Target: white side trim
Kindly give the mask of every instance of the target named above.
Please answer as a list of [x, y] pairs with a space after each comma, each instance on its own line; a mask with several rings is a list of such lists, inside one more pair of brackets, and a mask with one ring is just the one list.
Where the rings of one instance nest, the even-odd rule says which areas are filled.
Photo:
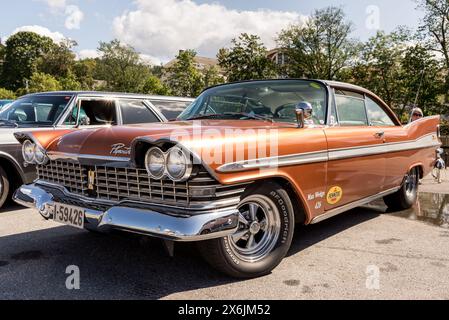
[[237, 172], [265, 168], [271, 168], [329, 161], [351, 158], [396, 152], [428, 148], [442, 146], [435, 133], [432, 134], [428, 134], [417, 139], [403, 142], [387, 143], [368, 146], [348, 148], [334, 149], [327, 151], [321, 151], [283, 156], [276, 156], [260, 159], [240, 161], [223, 165], [216, 170], [222, 173]]

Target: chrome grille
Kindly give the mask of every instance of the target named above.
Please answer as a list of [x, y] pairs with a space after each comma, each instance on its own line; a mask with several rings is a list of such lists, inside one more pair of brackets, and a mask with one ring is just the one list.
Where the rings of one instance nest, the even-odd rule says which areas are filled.
[[[68, 160], [52, 161], [45, 166], [37, 165], [38, 179], [65, 187], [71, 193], [95, 199], [116, 202], [131, 200], [158, 204], [169, 204], [184, 207], [237, 196], [244, 191], [245, 185], [222, 186], [204, 170], [199, 172], [191, 179], [186, 182], [174, 182], [168, 179], [164, 180], [152, 180], [145, 169], [120, 168], [104, 166], [87, 166]], [[89, 171], [95, 171], [94, 191], [88, 189], [89, 184], [88, 180]]]
[[79, 164], [75, 162], [61, 161], [51, 161], [50, 163], [44, 166], [41, 165], [37, 166], [37, 174], [39, 179], [42, 180], [64, 186], [69, 192], [77, 194], [85, 195], [87, 191], [87, 169], [83, 167]]

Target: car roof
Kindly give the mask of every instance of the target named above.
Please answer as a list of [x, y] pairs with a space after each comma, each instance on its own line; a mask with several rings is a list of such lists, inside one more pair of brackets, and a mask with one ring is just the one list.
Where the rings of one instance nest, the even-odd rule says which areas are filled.
[[170, 96], [150, 95], [118, 92], [112, 92], [90, 91], [53, 91], [49, 92], [45, 92], [28, 94], [20, 98], [27, 97], [35, 96], [66, 95], [71, 95], [94, 96], [120, 97], [131, 98], [139, 98], [159, 100], [171, 100], [184, 101], [189, 102], [194, 100], [193, 98]]

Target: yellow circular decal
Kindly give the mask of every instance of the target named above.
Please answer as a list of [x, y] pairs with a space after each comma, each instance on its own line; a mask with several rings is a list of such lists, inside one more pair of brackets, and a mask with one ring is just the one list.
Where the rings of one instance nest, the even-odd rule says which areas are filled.
[[342, 188], [338, 186], [333, 186], [329, 191], [327, 195], [327, 200], [328, 204], [332, 205], [337, 204], [341, 200], [343, 196], [343, 192]]

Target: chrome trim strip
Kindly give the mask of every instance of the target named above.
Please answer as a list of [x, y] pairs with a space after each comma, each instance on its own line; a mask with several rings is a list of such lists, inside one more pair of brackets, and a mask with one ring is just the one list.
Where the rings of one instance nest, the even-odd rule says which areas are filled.
[[315, 224], [345, 212], [373, 201], [393, 193], [397, 192], [401, 187], [396, 187], [379, 193], [350, 203], [334, 209], [328, 211], [323, 214], [316, 217], [312, 220], [310, 224]]
[[314, 152], [298, 154], [283, 156], [278, 157], [278, 156], [259, 159], [253, 160], [247, 160], [223, 165], [218, 168], [217, 171], [222, 173], [243, 171], [256, 169], [263, 168], [274, 168], [284, 166], [288, 166], [328, 161], [328, 153], [324, 151]]
[[131, 158], [127, 157], [102, 156], [89, 154], [82, 154], [68, 153], [53, 151], [52, 151], [47, 154], [51, 160], [68, 159], [74, 160], [83, 159], [101, 160], [115, 162], [130, 162]]
[[[229, 207], [218, 210], [210, 210], [201, 215], [185, 216], [173, 216], [165, 214], [161, 211], [145, 209], [133, 208], [125, 206], [115, 206], [104, 212], [90, 209], [86, 209], [85, 220], [89, 229], [97, 230], [101, 232], [113, 229], [118, 229], [130, 232], [142, 234], [175, 241], [199, 241], [224, 237], [234, 233], [238, 229], [239, 215], [239, 211], [236, 206]], [[54, 213], [55, 203], [51, 194], [34, 184], [20, 187], [14, 194], [13, 199], [18, 203], [27, 207], [37, 209], [44, 218], [50, 219]]]
[[266, 168], [272, 168], [302, 164], [307, 164], [321, 162], [338, 160], [350, 158], [363, 157], [373, 155], [396, 152], [428, 148], [440, 146], [441, 144], [436, 137], [436, 133], [431, 133], [414, 140], [403, 142], [386, 143], [377, 145], [350, 148], [332, 149], [328, 151], [321, 151], [283, 156], [276, 156], [267, 158], [252, 160], [248, 160], [226, 164], [219, 167], [217, 171], [222, 173], [237, 172]]
[[421, 149], [439, 146], [441, 143], [436, 139], [436, 133], [432, 133], [421, 137], [417, 139], [404, 142], [385, 143], [377, 145], [360, 147], [349, 148], [341, 149], [335, 149], [329, 150], [329, 161], [356, 157], [360, 157], [380, 154], [412, 150]]

